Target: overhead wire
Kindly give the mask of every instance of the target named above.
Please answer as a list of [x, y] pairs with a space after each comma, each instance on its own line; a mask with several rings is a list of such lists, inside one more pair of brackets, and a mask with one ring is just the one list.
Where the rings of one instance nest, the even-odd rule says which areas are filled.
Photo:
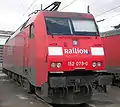
[[74, 0], [61, 9], [59, 11], [63, 10], [71, 5], [78, 0]]
[[[22, 10], [23, 7], [24, 7], [23, 3], [20, 4], [20, 9]], [[16, 28], [18, 23], [16, 23], [14, 29]], [[21, 12], [20, 15], [24, 14], [23, 13], [23, 11], [22, 11]]]
[[110, 17], [104, 18], [96, 22], [102, 22], [108, 19], [110, 19], [120, 15], [120, 13], [115, 15], [114, 15]]
[[[33, 5], [37, 0], [34, 0], [27, 9], [23, 14], [20, 19], [21, 21], [23, 16], [24, 17]], [[17, 26], [16, 24], [15, 28], [15, 30]]]
[[106, 18], [107, 19], [113, 18], [120, 15], [120, 13], [115, 15], [114, 15], [110, 17]]
[[37, 0], [34, 0], [27, 9], [23, 14], [23, 17], [26, 13], [27, 15], [27, 13], [33, 5]]
[[[23, 14], [22, 17], [24, 17], [33, 5], [37, 0], [34, 0], [27, 9]], [[76, 1], [78, 0], [73, 0], [72, 2], [61, 9], [60, 11], [71, 5]]]
[[118, 8], [120, 8], [120, 4], [119, 6], [115, 7], [101, 13], [101, 14], [95, 16], [97, 17], [107, 13], [114, 10]]

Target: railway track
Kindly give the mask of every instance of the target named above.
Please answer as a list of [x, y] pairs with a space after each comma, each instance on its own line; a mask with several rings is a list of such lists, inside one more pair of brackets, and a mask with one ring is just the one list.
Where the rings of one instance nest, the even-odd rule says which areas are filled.
[[[28, 82], [25, 78], [24, 83], [25, 84], [21, 84], [21, 83], [20, 79], [17, 79], [17, 75], [13, 74], [12, 75], [9, 73], [7, 73], [9, 79], [10, 79], [19, 85], [24, 88], [24, 90], [30, 94], [30, 96], [34, 97], [36, 99], [34, 100], [40, 101], [40, 102], [48, 107], [61, 107], [61, 105], [53, 104], [49, 104], [44, 100], [36, 94], [34, 93], [29, 93], [29, 86]], [[74, 105], [62, 105], [62, 107], [98, 107], [96, 106], [97, 104], [94, 105], [94, 101], [93, 103], [89, 103], [87, 104], [85, 103], [81, 104], [72, 106]], [[97, 94], [98, 96], [101, 94], [98, 93], [94, 93]], [[100, 107], [102, 107], [101, 105]], [[101, 103], [102, 105], [102, 102]]]
[[[43, 100], [40, 98], [39, 98], [34, 94], [27, 94], [26, 88], [23, 89], [18, 82], [14, 82], [13, 79], [9, 78], [7, 77], [9, 76], [7, 76], [0, 71], [0, 83], [2, 88], [0, 89], [2, 94], [1, 95], [0, 93], [1, 97], [0, 97], [2, 101], [1, 103], [0, 101], [0, 105], [3, 101], [6, 103], [9, 101], [9, 102], [12, 101], [13, 105], [17, 105], [19, 106], [17, 107], [22, 107], [18, 105], [18, 103], [14, 100], [18, 100], [19, 103], [19, 96], [18, 98], [17, 96], [18, 99], [14, 99], [12, 96], [10, 101], [10, 99], [9, 99], [8, 94], [10, 93], [9, 97], [10, 96], [12, 95], [13, 97], [14, 95], [16, 96], [18, 94], [24, 97], [29, 98], [29, 99], [25, 101], [31, 102], [31, 101], [35, 104], [37, 102], [38, 102], [38, 106], [37, 105], [33, 105], [33, 107], [44, 107], [44, 106], [41, 105], [45, 105], [45, 107], [61, 107], [60, 105], [51, 105], [47, 103]], [[115, 87], [111, 86], [109, 87], [112, 87], [108, 89], [110, 89], [108, 93], [110, 94], [109, 99], [108, 99], [101, 97], [101, 101], [100, 98], [98, 99], [95, 98], [91, 100], [93, 101], [88, 103], [90, 104], [83, 104], [74, 106], [70, 105], [62, 105], [62, 107], [116, 107], [120, 107], [120, 99], [119, 95], [120, 97], [119, 91], [120, 93], [120, 88]], [[6, 94], [8, 100], [7, 101], [3, 99], [2, 99], [2, 95], [5, 97], [3, 94], [5, 93], [5, 96]], [[28, 106], [24, 106], [24, 100], [23, 102], [23, 107], [30, 107]], [[13, 93], [14, 91], [15, 89], [15, 93]], [[8, 107], [10, 106], [6, 106], [4, 107]], [[2, 107], [1, 104], [0, 107]], [[100, 97], [99, 94], [98, 96]], [[106, 95], [105, 97], [107, 97]], [[116, 101], [117, 99], [117, 103]], [[11, 106], [13, 107], [15, 106]], [[21, 99], [20, 100], [21, 102]]]
[[[105, 105], [107, 104], [108, 105], [113, 103], [109, 102], [107, 101], [109, 100], [103, 101], [104, 100], [103, 98], [101, 102], [100, 100], [98, 101], [97, 99], [93, 99], [95, 100], [91, 100], [94, 102], [90, 102], [87, 104], [83, 103], [85, 104], [74, 105], [76, 106], [70, 105], [62, 105], [62, 107], [107, 107]], [[35, 98], [35, 101], [39, 102], [44, 105], [46, 106], [44, 107], [61, 107], [61, 105], [51, 104], [49, 104], [46, 102], [40, 97], [35, 94], [30, 94], [27, 96], [31, 96], [34, 100]], [[14, 82], [16, 86], [17, 85], [21, 87], [22, 87], [20, 83], [17, 81], [15, 81], [15, 78], [11, 78], [10, 76], [7, 76], [9, 82], [10, 80], [13, 84]], [[26, 94], [28, 92], [27, 87], [27, 82], [26, 85], [24, 83], [25, 86], [22, 88]], [[5, 78], [3, 77], [2, 77], [3, 79]], [[118, 89], [117, 92], [119, 92]], [[3, 75], [2, 73], [1, 75]], [[14, 77], [13, 75], [12, 77]], [[98, 95], [99, 97], [99, 94]]]

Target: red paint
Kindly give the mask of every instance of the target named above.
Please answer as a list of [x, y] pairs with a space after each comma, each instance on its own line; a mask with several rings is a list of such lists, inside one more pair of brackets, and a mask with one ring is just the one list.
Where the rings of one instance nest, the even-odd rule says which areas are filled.
[[114, 36], [109, 36], [105, 37], [102, 39], [104, 44], [105, 52], [105, 57], [106, 61], [105, 59], [105, 65], [111, 67], [119, 67], [120, 65], [120, 51], [119, 47], [120, 43], [120, 35], [112, 35]]

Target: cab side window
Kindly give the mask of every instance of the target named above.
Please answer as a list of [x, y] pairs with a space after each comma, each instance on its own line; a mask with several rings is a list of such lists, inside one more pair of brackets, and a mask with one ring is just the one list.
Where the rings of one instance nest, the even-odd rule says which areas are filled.
[[30, 31], [29, 38], [32, 38], [30, 39], [34, 38], [34, 24], [31, 24], [30, 27]]

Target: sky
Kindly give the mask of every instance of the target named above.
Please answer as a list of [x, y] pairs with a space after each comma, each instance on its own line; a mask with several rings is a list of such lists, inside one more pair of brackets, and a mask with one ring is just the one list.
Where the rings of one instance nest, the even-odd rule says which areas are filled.
[[[101, 14], [104, 12], [111, 9], [116, 7], [120, 5], [120, 0], [76, 0], [74, 3], [62, 10], [61, 9], [73, 1], [74, 0], [58, 0], [56, 1], [61, 1], [62, 3], [59, 9], [60, 10], [66, 12], [78, 12], [82, 13], [87, 12], [87, 6], [90, 5], [90, 11], [94, 16], [96, 21], [103, 19], [107, 19], [101, 22], [97, 23], [99, 28], [99, 31], [102, 32], [107, 31], [113, 29], [112, 25], [113, 26], [120, 24], [120, 7], [117, 8], [111, 11], [104, 14]], [[0, 0], [0, 30], [14, 31], [27, 19], [29, 14], [35, 10], [40, 9], [41, 7], [41, 5], [42, 3], [44, 8], [53, 2], [57, 0]], [[32, 2], [34, 4], [31, 6]]]

